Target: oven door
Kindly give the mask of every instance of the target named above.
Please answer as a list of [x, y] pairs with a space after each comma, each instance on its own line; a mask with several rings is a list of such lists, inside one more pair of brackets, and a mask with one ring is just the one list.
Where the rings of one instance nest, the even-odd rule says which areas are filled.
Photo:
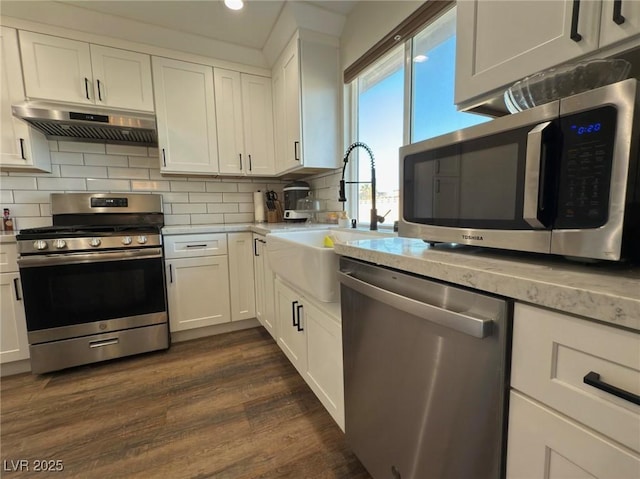
[[553, 160], [557, 155], [559, 102], [553, 102], [533, 109], [402, 148], [400, 152], [401, 202], [402, 217], [399, 228], [400, 235], [419, 238], [435, 242], [450, 242], [543, 252], [549, 252], [551, 222], [554, 211], [552, 203], [555, 193]]
[[97, 252], [23, 257], [18, 260], [24, 298], [29, 344], [34, 344], [55, 340], [157, 324], [167, 321], [165, 284], [162, 251], [159, 247], [136, 250]]

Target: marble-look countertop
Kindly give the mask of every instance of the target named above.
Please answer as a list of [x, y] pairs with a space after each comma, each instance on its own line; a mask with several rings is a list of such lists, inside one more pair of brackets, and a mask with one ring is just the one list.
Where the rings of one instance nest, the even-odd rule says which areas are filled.
[[184, 225], [166, 226], [162, 228], [162, 234], [167, 235], [192, 234], [205, 233], [228, 233], [249, 231], [265, 235], [269, 233], [281, 231], [295, 231], [311, 229], [318, 229], [337, 228], [336, 224], [328, 224], [314, 223], [310, 224], [304, 223], [246, 223], [242, 224], [220, 224], [198, 225]]
[[432, 248], [421, 240], [402, 238], [385, 238], [353, 241], [335, 245], [335, 250], [338, 254], [488, 292], [526, 302], [640, 331], [640, 266], [604, 262], [588, 265], [573, 263], [563, 258], [465, 247], [450, 249]]
[[19, 233], [15, 231], [0, 231], [0, 244], [3, 243], [15, 243], [16, 241], [16, 235]]

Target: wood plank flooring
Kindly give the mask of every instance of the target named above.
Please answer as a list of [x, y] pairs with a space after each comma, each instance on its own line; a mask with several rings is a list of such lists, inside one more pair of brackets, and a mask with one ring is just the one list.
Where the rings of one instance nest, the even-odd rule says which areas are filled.
[[[261, 478], [339, 478], [370, 479], [369, 475], [345, 444], [344, 435], [263, 327], [246, 330], [175, 344], [169, 350], [37, 376], [27, 374], [5, 378], [0, 381], [1, 436], [2, 478], [45, 477], [74, 478], [205, 478], [228, 479]], [[34, 460], [61, 460], [65, 470], [58, 473], [34, 472]], [[28, 460], [29, 471], [8, 471], [21, 459]]]

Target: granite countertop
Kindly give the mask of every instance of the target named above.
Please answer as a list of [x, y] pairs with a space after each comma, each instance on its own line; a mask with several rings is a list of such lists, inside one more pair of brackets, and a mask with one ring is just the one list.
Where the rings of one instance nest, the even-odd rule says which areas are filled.
[[640, 331], [640, 266], [627, 264], [599, 263], [587, 265], [571, 262], [563, 258], [466, 247], [444, 249], [431, 247], [419, 239], [395, 238], [352, 241], [335, 245], [335, 250], [338, 254], [449, 282], [526, 302]]

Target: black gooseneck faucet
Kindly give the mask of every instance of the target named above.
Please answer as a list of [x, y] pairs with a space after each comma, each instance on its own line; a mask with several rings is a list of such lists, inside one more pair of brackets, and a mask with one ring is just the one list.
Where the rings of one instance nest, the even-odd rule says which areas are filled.
[[[378, 229], [378, 222], [384, 219], [377, 215], [376, 204], [376, 187], [375, 164], [374, 154], [369, 146], [362, 142], [355, 142], [348, 147], [345, 153], [343, 160], [344, 163], [342, 173], [342, 178], [340, 181], [338, 202], [346, 202], [347, 200], [345, 193], [345, 184], [370, 183], [371, 187], [372, 205], [370, 215], [370, 230], [374, 231]], [[346, 168], [350, 154], [354, 149], [360, 147], [365, 149], [369, 155], [371, 163], [371, 182], [362, 182], [346, 181], [344, 180]]]

